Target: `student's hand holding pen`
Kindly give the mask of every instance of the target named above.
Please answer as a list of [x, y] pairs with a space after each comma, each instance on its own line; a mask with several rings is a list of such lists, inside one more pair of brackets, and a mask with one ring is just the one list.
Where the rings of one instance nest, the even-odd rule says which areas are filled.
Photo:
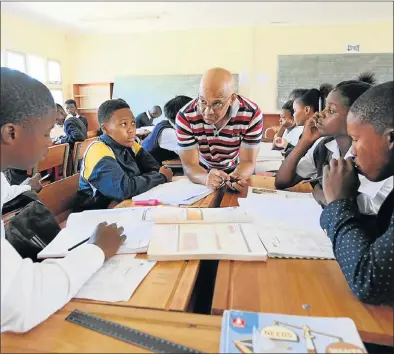
[[88, 243], [94, 244], [102, 249], [106, 260], [114, 255], [118, 250], [121, 245], [126, 241], [126, 236], [122, 234], [124, 231], [123, 227], [117, 227], [117, 224], [114, 223], [109, 225], [105, 222], [99, 224], [93, 234], [88, 241]]
[[43, 186], [41, 183], [41, 175], [38, 173], [36, 173], [27, 183], [31, 188], [33, 190], [37, 193], [39, 193], [43, 187]]
[[163, 174], [166, 177], [168, 182], [171, 182], [173, 177], [173, 173], [171, 169], [165, 166], [162, 166], [159, 171], [159, 173]]

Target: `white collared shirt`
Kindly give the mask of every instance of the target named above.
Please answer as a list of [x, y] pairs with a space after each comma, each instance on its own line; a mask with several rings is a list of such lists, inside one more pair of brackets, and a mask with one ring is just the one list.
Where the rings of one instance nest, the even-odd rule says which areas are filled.
[[304, 129], [304, 126], [297, 126], [295, 127], [289, 131], [286, 129], [282, 137], [282, 138], [288, 140], [286, 141], [294, 146], [296, 146]]
[[174, 124], [169, 120], [168, 121], [171, 125], [174, 128], [167, 128], [163, 129], [158, 139], [158, 143], [161, 148], [178, 153], [179, 151], [179, 146], [177, 140], [176, 132], [175, 130], [176, 128]]
[[50, 136], [52, 141], [56, 141], [57, 139], [61, 137], [66, 136], [66, 134], [64, 131], [64, 126], [62, 125], [55, 124], [51, 130], [50, 132]]
[[[81, 245], [63, 259], [55, 260], [46, 260], [41, 263], [34, 263], [29, 259], [23, 259], [5, 238], [4, 224], [1, 219], [1, 332], [11, 331], [16, 332], [26, 332], [45, 320], [68, 302], [79, 290], [82, 286], [102, 265], [104, 261], [104, 254], [100, 248], [92, 244]], [[5, 176], [1, 172], [1, 209], [6, 197], [12, 194], [9, 188], [8, 180], [4, 182]]]
[[[393, 188], [393, 181], [391, 177], [385, 180], [378, 182], [369, 181], [365, 176], [359, 174], [360, 186], [358, 190], [361, 194], [358, 195], [357, 200], [360, 213], [367, 215], [376, 215], [384, 201]], [[316, 147], [323, 138], [319, 138], [313, 145], [299, 162], [296, 169], [297, 174], [305, 179], [317, 177], [317, 169], [313, 157], [313, 153]], [[333, 153], [331, 158], [336, 159], [340, 159], [340, 152], [339, 147], [335, 139], [334, 139], [324, 145]], [[350, 148], [344, 157], [345, 159], [352, 156]]]
[[1, 172], [1, 203], [2, 201], [1, 208], [2, 208], [4, 204], [8, 202], [24, 192], [32, 190], [30, 185], [10, 185], [3, 172]]

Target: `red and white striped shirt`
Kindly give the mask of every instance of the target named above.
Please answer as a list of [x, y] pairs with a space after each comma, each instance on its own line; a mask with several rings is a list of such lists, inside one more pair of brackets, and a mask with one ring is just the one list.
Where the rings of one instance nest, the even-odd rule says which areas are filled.
[[180, 150], [189, 150], [198, 147], [200, 157], [200, 161], [208, 170], [213, 168], [223, 170], [231, 169], [238, 164], [240, 147], [258, 149], [261, 143], [263, 126], [263, 117], [260, 109], [256, 104], [244, 97], [238, 95], [230, 109], [228, 123], [219, 130], [214, 125], [210, 125], [205, 122], [201, 113], [198, 107], [198, 98], [192, 101], [179, 111], [176, 120], [176, 131], [178, 143]]

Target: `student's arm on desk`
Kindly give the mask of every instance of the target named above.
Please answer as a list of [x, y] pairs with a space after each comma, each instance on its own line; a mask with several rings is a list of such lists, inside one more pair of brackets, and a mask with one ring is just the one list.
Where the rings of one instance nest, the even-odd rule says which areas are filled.
[[356, 202], [346, 199], [332, 201], [323, 211], [320, 222], [322, 227], [327, 233], [332, 242], [335, 256], [352, 291], [357, 297], [361, 301], [373, 304], [394, 304], [394, 283], [392, 278], [392, 274], [394, 241], [394, 215], [392, 216], [390, 224], [386, 232], [374, 240], [368, 233], [363, 224]]
[[[47, 260], [41, 263], [34, 263], [29, 259], [22, 259], [15, 249], [2, 236], [1, 241], [1, 331], [26, 332], [43, 321], [67, 303], [79, 290], [86, 281], [104, 264], [104, 253], [98, 246], [91, 244], [82, 245], [70, 253], [66, 258], [59, 260]], [[2, 235], [4, 229], [1, 221]]]

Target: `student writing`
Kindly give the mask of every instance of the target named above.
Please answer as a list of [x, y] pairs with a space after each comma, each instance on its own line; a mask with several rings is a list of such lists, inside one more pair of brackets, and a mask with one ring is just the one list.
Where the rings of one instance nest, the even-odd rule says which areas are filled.
[[[29, 259], [23, 259], [5, 238], [4, 224], [1, 220], [1, 331], [26, 332], [43, 321], [67, 303], [79, 290], [82, 286], [103, 264], [104, 260], [116, 253], [125, 238], [122, 234], [123, 230], [115, 225], [100, 225], [94, 233], [87, 244], [80, 246], [63, 259], [55, 260], [46, 260], [41, 263], [34, 263]], [[50, 132], [55, 122], [56, 112], [55, 104], [49, 89], [39, 82], [18, 71], [1, 67], [1, 86], [0, 117], [1, 171], [7, 168], [30, 169], [46, 154], [51, 143]], [[3, 183], [3, 174], [2, 179], [1, 208], [8, 191], [2, 190], [8, 186]]]
[[392, 81], [371, 88], [359, 97], [352, 106], [347, 117], [347, 130], [352, 139], [352, 153], [355, 157], [356, 169], [352, 160], [348, 159], [331, 160], [329, 165], [325, 166], [323, 176], [323, 190], [328, 205], [324, 210], [321, 216], [321, 225], [332, 242], [335, 256], [353, 293], [362, 301], [374, 304], [394, 305], [393, 261], [394, 255], [394, 191], [391, 192], [381, 207], [375, 219], [374, 229], [366, 228], [355, 201], [359, 184], [357, 169], [370, 181], [379, 182], [394, 176], [394, 125], [393, 121], [394, 111], [394, 82]]
[[89, 146], [83, 158], [79, 184], [79, 193], [74, 210], [97, 209], [106, 208], [112, 200], [120, 202], [142, 193], [158, 185], [172, 180], [172, 171], [165, 167], [160, 167], [156, 160], [136, 142], [136, 125], [134, 116], [128, 104], [122, 100], [113, 99], [106, 101], [98, 108], [98, 119], [103, 133], [98, 140]]

